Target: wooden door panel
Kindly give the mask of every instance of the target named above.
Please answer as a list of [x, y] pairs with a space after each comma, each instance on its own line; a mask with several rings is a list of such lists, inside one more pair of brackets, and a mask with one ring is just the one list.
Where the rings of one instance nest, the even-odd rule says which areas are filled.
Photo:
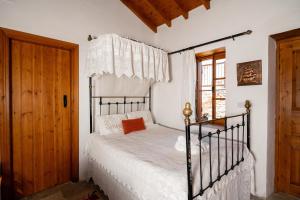
[[42, 83], [43, 98], [42, 102], [43, 106], [43, 128], [44, 126], [43, 135], [44, 144], [43, 147], [44, 160], [43, 165], [44, 173], [45, 187], [50, 187], [55, 185], [56, 174], [55, 173], [55, 166], [54, 143], [55, 132], [54, 131], [55, 125], [54, 121], [55, 119], [54, 107], [55, 97], [54, 88], [55, 78], [54, 80], [55, 72], [55, 49], [48, 47], [43, 47], [43, 52], [42, 56], [43, 62], [43, 85]]
[[70, 121], [71, 115], [70, 109], [71, 101], [71, 87], [70, 89], [71, 78], [70, 69], [69, 71], [68, 66], [70, 66], [71, 61], [71, 57], [68, 51], [61, 51], [62, 61], [62, 72], [61, 74], [63, 75], [62, 84], [66, 87], [62, 87], [62, 94], [67, 96], [67, 101], [68, 101], [66, 106], [67, 107], [62, 109], [62, 120], [63, 118], [62, 125], [62, 142], [60, 147], [62, 147], [59, 149], [63, 149], [62, 155], [63, 155], [62, 165], [60, 166], [63, 166], [60, 175], [61, 179], [60, 182], [65, 182], [71, 179], [71, 170], [70, 172], [71, 165], [71, 155], [68, 153], [71, 152], [71, 125]]
[[[20, 75], [21, 81], [21, 86], [20, 90], [21, 94], [20, 111], [21, 115], [20, 122], [20, 131], [15, 133], [15, 135], [22, 133], [22, 141], [21, 139], [22, 147], [22, 166], [21, 164], [22, 171], [23, 181], [22, 179], [23, 190], [32, 193], [33, 191], [33, 131], [34, 127], [33, 123], [33, 111], [34, 113], [33, 104], [33, 86], [32, 82], [33, 78], [33, 57], [34, 45], [26, 43], [22, 43], [21, 46], [21, 77]], [[18, 148], [16, 151], [20, 151]]]
[[22, 152], [17, 149], [22, 147], [22, 138], [21, 134], [15, 134], [20, 132], [21, 130], [21, 98], [17, 98], [22, 95], [21, 90], [21, 58], [20, 60], [21, 54], [21, 44], [18, 42], [13, 42], [12, 45], [12, 52], [11, 54], [15, 59], [12, 60], [12, 67], [13, 65], [12, 72], [13, 76], [12, 77], [12, 87], [16, 88], [12, 92], [12, 99], [16, 99], [15, 100], [12, 107], [12, 126], [14, 127], [12, 131], [13, 139], [13, 161], [14, 165], [13, 169], [15, 190], [19, 193], [22, 193], [23, 190], [22, 185], [23, 181], [22, 174], [23, 174], [22, 169]]
[[[3, 199], [13, 199], [33, 192], [42, 190], [54, 184], [58, 184], [68, 180], [78, 181], [78, 49], [78, 45], [22, 32], [12, 30], [0, 27], [0, 134], [1, 138], [0, 143], [0, 161], [2, 165], [2, 182], [1, 186]], [[61, 96], [64, 91], [68, 95], [69, 103], [68, 107], [63, 109], [58, 106], [63, 101]], [[45, 86], [45, 82], [55, 82], [52, 86]], [[47, 51], [50, 49], [54, 52], [55, 57], [49, 58], [52, 54]], [[53, 166], [54, 172], [50, 171], [48, 166]], [[45, 120], [46, 118], [52, 118], [46, 124]], [[49, 93], [54, 94], [49, 101]], [[47, 94], [43, 90], [48, 87]], [[59, 68], [60, 65], [64, 65], [63, 69]], [[46, 114], [47, 110], [51, 114]], [[57, 127], [52, 125], [57, 123]], [[50, 145], [55, 143], [55, 147]], [[51, 108], [52, 104], [56, 106]], [[60, 74], [64, 70], [64, 74]], [[31, 81], [27, 80], [31, 77]], [[64, 151], [72, 151], [67, 153]], [[61, 92], [56, 92], [60, 89]]]
[[[70, 120], [70, 70], [68, 70], [68, 66], [70, 66], [71, 61], [69, 52], [65, 50], [57, 50], [57, 62], [56, 66], [63, 66], [57, 69], [58, 74], [56, 82], [56, 94], [60, 94], [57, 96], [60, 98], [56, 98], [56, 107], [55, 105], [56, 113], [56, 130], [62, 134], [56, 138], [56, 142], [57, 152], [58, 157], [56, 167], [58, 170], [58, 175], [57, 180], [60, 184], [70, 180], [71, 175], [71, 171], [69, 170], [71, 166], [71, 158], [69, 153], [71, 150], [71, 144], [70, 137], [71, 139]], [[67, 97], [67, 106], [65, 107], [60, 106], [63, 102], [63, 97], [65, 94]], [[57, 114], [60, 113], [60, 115]]]
[[298, 186], [300, 187], [300, 152], [300, 142], [293, 142], [298, 140], [296, 139], [291, 140], [293, 141], [291, 145], [291, 165], [290, 169], [292, 176], [290, 176], [290, 183], [293, 185]]
[[13, 125], [13, 144], [14, 182], [17, 193], [23, 196], [66, 182], [70, 180], [71, 164], [71, 151], [70, 110], [70, 106], [63, 107], [63, 95], [70, 97], [70, 68], [71, 64], [70, 57], [70, 51], [47, 46], [13, 40], [11, 52], [13, 57], [12, 62], [12, 87], [13, 117], [12, 121]]
[[294, 50], [293, 53], [293, 103], [292, 101], [293, 106], [293, 110], [299, 110], [300, 112], [300, 50]]
[[300, 136], [300, 111], [299, 111], [294, 107], [293, 107], [291, 112], [290, 123], [290, 130], [289, 135], [292, 136]]
[[[43, 112], [33, 112], [33, 119], [35, 123], [34, 136], [34, 142], [33, 163], [35, 171], [34, 172], [34, 180], [33, 178], [34, 186], [34, 191], [40, 191], [45, 187], [44, 180], [45, 182], [44, 175], [43, 165], [44, 161], [43, 148], [44, 144], [43, 129], [44, 128], [43, 123]], [[36, 46], [34, 54], [35, 57], [34, 62], [34, 74], [35, 74], [33, 82], [34, 86], [34, 91], [33, 104], [36, 110], [43, 110], [43, 90], [42, 86], [43, 78], [43, 61], [42, 57], [43, 53], [43, 46]]]
[[286, 192], [300, 197], [300, 123], [300, 38], [296, 39], [292, 39], [284, 40], [279, 43], [279, 106], [278, 113], [279, 117], [278, 124], [278, 157], [279, 161], [278, 165], [277, 182], [278, 190], [282, 192]]

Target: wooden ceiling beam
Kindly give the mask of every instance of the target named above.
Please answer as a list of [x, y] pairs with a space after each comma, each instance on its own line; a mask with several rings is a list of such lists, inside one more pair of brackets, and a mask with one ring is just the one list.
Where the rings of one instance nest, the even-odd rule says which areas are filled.
[[176, 5], [181, 11], [181, 15], [186, 19], [188, 19], [188, 13], [179, 2], [178, 0], [173, 0], [173, 1]]
[[200, 0], [204, 6], [207, 10], [210, 9], [210, 0]]
[[171, 27], [171, 21], [165, 14], [165, 12], [164, 12], [158, 7], [154, 4], [153, 3], [151, 0], [145, 0], [146, 3], [147, 1], [148, 6], [152, 8], [157, 14], [158, 15], [164, 20], [165, 24], [169, 27]]
[[130, 1], [126, 0], [121, 0], [121, 2], [127, 6], [137, 17], [138, 15], [138, 18], [144, 22], [153, 32], [157, 33], [157, 26], [151, 22], [151, 20], [142, 13], [137, 11], [139, 10], [135, 4]]

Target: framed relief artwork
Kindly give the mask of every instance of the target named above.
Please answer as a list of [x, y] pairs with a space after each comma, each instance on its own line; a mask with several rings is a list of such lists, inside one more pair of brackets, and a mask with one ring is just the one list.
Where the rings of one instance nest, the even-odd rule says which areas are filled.
[[252, 61], [248, 62], [240, 63], [237, 64], [237, 76], [238, 86], [257, 85], [261, 85], [262, 83], [262, 61], [260, 60], [255, 60], [257, 61]]

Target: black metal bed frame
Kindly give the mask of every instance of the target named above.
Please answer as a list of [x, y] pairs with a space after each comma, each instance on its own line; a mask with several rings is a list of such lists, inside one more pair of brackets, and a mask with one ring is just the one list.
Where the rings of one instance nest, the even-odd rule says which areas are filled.
[[[203, 195], [206, 190], [213, 187], [214, 184], [219, 181], [237, 166], [244, 161], [244, 148], [245, 143], [250, 151], [250, 113], [251, 103], [247, 100], [245, 103], [246, 112], [241, 114], [216, 119], [212, 120], [208, 120], [191, 123], [190, 118], [192, 114], [191, 103], [186, 103], [183, 113], [185, 117], [186, 150], [187, 168], [187, 172], [188, 200], [192, 200]], [[92, 77], [89, 77], [89, 93], [90, 115], [90, 133], [93, 133], [93, 99], [99, 99], [100, 115], [102, 115], [101, 108], [103, 106], [108, 106], [108, 110], [106, 114], [111, 114], [111, 107], [115, 106], [116, 110], [116, 114], [126, 113], [126, 105], [130, 105], [130, 111], [133, 111], [133, 105], [137, 105], [135, 111], [139, 110], [139, 105], [145, 105], [148, 103], [150, 112], [151, 110], [151, 88], [150, 86], [148, 96], [93, 96]], [[194, 196], [193, 187], [191, 151], [191, 133], [191, 127], [198, 127], [199, 154], [200, 176], [200, 190]], [[209, 145], [209, 178], [210, 178], [208, 186], [203, 186], [203, 177], [201, 145], [201, 141], [208, 138]], [[212, 137], [217, 139], [218, 175], [214, 180], [212, 176], [212, 147], [211, 149]], [[206, 124], [210, 124], [216, 121], [219, 121], [224, 119], [224, 128], [209, 133], [204, 135], [202, 131], [202, 126]], [[225, 140], [225, 171], [221, 174], [220, 167], [220, 139]], [[229, 127], [227, 123], [228, 119], [234, 119], [239, 117], [242, 121]], [[231, 142], [231, 159], [228, 157], [227, 144]], [[237, 148], [236, 155], [234, 155], [234, 150], [233, 146], [234, 142], [238, 143]], [[241, 157], [239, 154], [239, 144], [242, 144], [242, 148]], [[107, 102], [103, 99], [116, 99], [119, 101], [109, 101]], [[119, 106], [123, 106], [122, 112], [119, 112]], [[219, 136], [224, 133], [224, 138]], [[132, 101], [132, 99], [140, 99], [136, 101]], [[233, 130], [237, 130], [235, 136]], [[234, 162], [234, 156], [236, 156], [236, 162]], [[240, 127], [242, 131], [240, 138]], [[245, 131], [246, 133], [246, 143], [245, 141]], [[232, 165], [228, 168], [228, 163]]]
[[[214, 183], [220, 181], [222, 177], [226, 175], [237, 166], [244, 161], [244, 147], [247, 143], [247, 147], [250, 151], [250, 113], [251, 103], [247, 100], [245, 103], [246, 113], [244, 113], [237, 115], [211, 120], [202, 121], [193, 123], [190, 122], [190, 117], [192, 114], [191, 106], [190, 103], [187, 103], [183, 111], [185, 118], [186, 145], [187, 171], [188, 195], [188, 200], [192, 200], [199, 196], [202, 196], [206, 190], [213, 187]], [[191, 127], [198, 127], [198, 131], [199, 151], [200, 179], [200, 191], [194, 195], [193, 190], [192, 166], [191, 155]], [[208, 186], [203, 186], [203, 177], [201, 143], [201, 141], [206, 138], [208, 138], [209, 144], [209, 177], [210, 178]], [[218, 175], [216, 179], [213, 179], [212, 174], [212, 150], [211, 145], [212, 141], [212, 137], [217, 137], [218, 169]], [[217, 131], [213, 132], [203, 135], [202, 130], [202, 125], [212, 123], [219, 120], [224, 120], [224, 127], [222, 130], [218, 129]], [[225, 156], [225, 171], [221, 174], [220, 167], [220, 135], [224, 133], [225, 146], [226, 151]], [[241, 123], [227, 127], [227, 119], [240, 118], [242, 119]], [[231, 160], [228, 159], [227, 145], [230, 141], [231, 145]], [[237, 144], [237, 155], [234, 155], [234, 147], [233, 149], [234, 140]], [[240, 151], [240, 144], [242, 144], [242, 156], [239, 155]], [[240, 141], [240, 128], [242, 128], [242, 137]], [[245, 128], [246, 130], [247, 141], [245, 143]], [[234, 139], [234, 131], [236, 128], [236, 139]], [[232, 167], [228, 168], [228, 163], [230, 164], [231, 161], [231, 166]], [[234, 156], [236, 156], [236, 162], [234, 162]]]
[[[94, 133], [93, 122], [93, 99], [98, 99], [99, 101], [100, 111], [100, 115], [102, 115], [102, 106], [108, 106], [108, 110], [107, 115], [112, 114], [111, 111], [112, 106], [115, 106], [116, 110], [116, 114], [122, 114], [126, 113], [126, 110], [127, 106], [125, 105], [130, 105], [130, 112], [140, 110], [141, 106], [139, 105], [144, 105], [145, 107], [148, 102], [148, 108], [150, 112], [151, 110], [151, 86], [149, 87], [149, 91], [148, 96], [93, 96], [93, 90], [92, 79], [94, 77], [89, 77], [89, 99], [90, 119], [90, 133]], [[105, 102], [105, 99], [115, 99], [118, 101], [114, 102], [110, 102], [112, 101]], [[122, 112], [119, 112], [119, 106], [123, 106]], [[133, 105], [136, 105], [136, 109], [134, 111], [133, 109]], [[137, 99], [136, 101], [132, 101], [132, 99]]]

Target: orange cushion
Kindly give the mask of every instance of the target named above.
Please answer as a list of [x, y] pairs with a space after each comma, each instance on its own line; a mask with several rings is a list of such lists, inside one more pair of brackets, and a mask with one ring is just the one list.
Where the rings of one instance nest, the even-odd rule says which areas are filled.
[[132, 119], [122, 120], [122, 123], [124, 134], [126, 134], [136, 131], [145, 130], [145, 126], [143, 118], [135, 118], [137, 119]]

